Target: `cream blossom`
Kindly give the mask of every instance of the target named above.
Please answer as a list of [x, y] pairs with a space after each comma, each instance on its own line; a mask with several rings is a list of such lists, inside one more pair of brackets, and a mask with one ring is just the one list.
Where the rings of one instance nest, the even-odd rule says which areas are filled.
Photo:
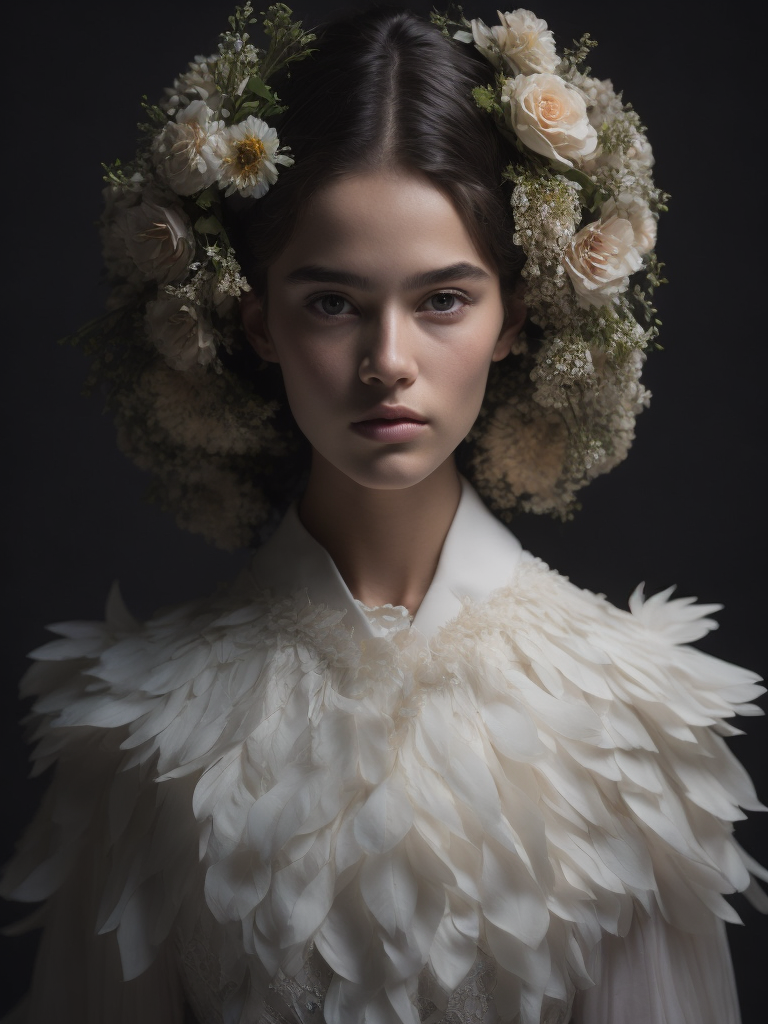
[[229, 196], [236, 191], [245, 198], [258, 198], [264, 195], [272, 184], [276, 182], [278, 175], [276, 164], [291, 166], [293, 159], [285, 154], [278, 153], [279, 141], [276, 130], [252, 114], [240, 123], [222, 131], [216, 141], [221, 160], [221, 171], [219, 177], [219, 187], [225, 190], [225, 195]]
[[655, 248], [657, 237], [657, 220], [646, 201], [629, 193], [623, 193], [618, 196], [616, 201], [610, 200], [604, 204], [600, 215], [603, 219], [615, 212], [628, 219], [633, 229], [635, 247], [641, 255], [650, 252]]
[[174, 297], [153, 300], [147, 304], [145, 320], [149, 338], [172, 369], [183, 371], [190, 370], [196, 365], [205, 365], [213, 359], [216, 351], [214, 334], [209, 322], [201, 309], [185, 299]]
[[[599, 146], [593, 155], [584, 161], [582, 168], [587, 174], [607, 176], [617, 182], [624, 180], [623, 188], [632, 188], [636, 180], [651, 182], [651, 169], [654, 163], [652, 148], [646, 137], [639, 132], [635, 132], [626, 148], [607, 151]], [[626, 180], [629, 175], [630, 181]]]
[[589, 77], [583, 77], [578, 84], [586, 99], [590, 123], [599, 130], [603, 124], [612, 122], [623, 113], [624, 107], [621, 97], [617, 95], [610, 79], [601, 80]]
[[198, 55], [190, 64], [187, 71], [174, 80], [173, 87], [165, 89], [165, 97], [158, 103], [164, 111], [174, 114], [179, 107], [184, 108], [195, 100], [202, 100], [213, 112], [219, 112], [223, 99], [209, 67], [218, 60], [218, 54], [207, 57]]
[[214, 114], [203, 100], [195, 100], [177, 111], [175, 120], [169, 122], [155, 139], [152, 148], [153, 156], [159, 178], [178, 195], [191, 195], [211, 185], [216, 181], [221, 165], [221, 160], [215, 143], [220, 129], [220, 122], [212, 118]]
[[502, 69], [505, 62], [515, 74], [528, 74], [554, 71], [559, 62], [552, 33], [548, 28], [547, 23], [528, 10], [520, 9], [510, 13], [497, 12], [501, 25], [490, 28], [479, 18], [471, 21], [473, 39], [478, 50], [498, 69]]
[[584, 97], [578, 89], [568, 84], [556, 75], [539, 73], [530, 75], [520, 75], [506, 82], [502, 91], [502, 103], [505, 107], [507, 120], [523, 144], [530, 150], [559, 163], [571, 166], [579, 163], [594, 152], [597, 144], [596, 130], [589, 122]]
[[625, 159], [628, 166], [633, 172], [639, 175], [647, 174], [654, 163], [654, 158], [651, 145], [644, 134], [637, 132], [633, 137], [632, 141], [625, 154]]
[[604, 216], [597, 221], [587, 225], [574, 236], [564, 254], [564, 265], [575, 290], [579, 304], [583, 307], [606, 305], [627, 288], [629, 275], [642, 268], [642, 260], [635, 243], [635, 233], [630, 220], [619, 215], [613, 206], [606, 204], [609, 208]]
[[123, 240], [126, 250], [144, 279], [157, 281], [161, 285], [171, 284], [183, 278], [194, 253], [195, 244], [191, 224], [180, 206], [166, 206], [152, 189], [145, 191], [140, 204], [120, 210], [115, 220], [115, 225]]
[[507, 403], [496, 410], [479, 442], [481, 449], [514, 493], [533, 495], [548, 508], [556, 502], [556, 486], [561, 476], [566, 458], [567, 430], [562, 417], [552, 413], [530, 416], [522, 415], [520, 409]]

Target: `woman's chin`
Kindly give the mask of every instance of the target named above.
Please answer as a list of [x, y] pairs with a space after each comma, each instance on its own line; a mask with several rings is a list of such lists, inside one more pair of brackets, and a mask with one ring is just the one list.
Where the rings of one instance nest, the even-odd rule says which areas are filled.
[[432, 477], [436, 482], [448, 471], [452, 476], [455, 472], [453, 453], [437, 455], [407, 449], [404, 445], [383, 446], [363, 457], [329, 460], [327, 456], [315, 451], [313, 455], [312, 475], [320, 482], [324, 479], [338, 481], [339, 476], [344, 477], [360, 488], [389, 491], [410, 489], [424, 483]]

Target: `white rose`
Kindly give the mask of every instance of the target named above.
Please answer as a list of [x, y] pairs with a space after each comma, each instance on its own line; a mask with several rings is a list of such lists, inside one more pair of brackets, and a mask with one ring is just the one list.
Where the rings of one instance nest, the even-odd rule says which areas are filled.
[[144, 279], [154, 280], [163, 285], [177, 282], [185, 275], [194, 251], [194, 239], [190, 222], [180, 207], [162, 205], [157, 194], [148, 189], [139, 205], [119, 211], [116, 220], [117, 227], [121, 234], [127, 251]]
[[162, 181], [178, 195], [191, 195], [215, 183], [221, 163], [215, 143], [220, 122], [211, 119], [214, 114], [203, 100], [196, 100], [176, 113], [176, 120], [168, 123], [153, 142], [152, 151], [158, 174]]
[[208, 57], [196, 56], [194, 61], [190, 63], [187, 71], [174, 81], [173, 87], [164, 89], [166, 95], [159, 104], [164, 111], [174, 114], [179, 107], [187, 107], [192, 100], [203, 100], [212, 111], [217, 112], [221, 108], [223, 98], [214, 80], [209, 66], [218, 60], [218, 53]]
[[147, 305], [145, 320], [149, 337], [168, 364], [174, 369], [184, 371], [189, 370], [197, 364], [205, 365], [215, 357], [215, 338], [210, 324], [200, 310], [187, 300], [174, 297], [151, 300]]
[[506, 82], [502, 91], [502, 99], [510, 126], [529, 150], [571, 167], [594, 152], [597, 144], [596, 130], [588, 121], [585, 100], [580, 91], [553, 74], [520, 75]]
[[617, 295], [625, 290], [628, 284], [629, 275], [640, 269], [642, 260], [635, 245], [634, 230], [629, 220], [610, 209], [608, 215], [586, 226], [575, 235], [564, 254], [564, 265], [575, 290], [579, 304], [583, 307], [607, 305]]
[[634, 232], [634, 243], [635, 247], [641, 255], [650, 252], [655, 248], [657, 235], [657, 220], [646, 201], [628, 193], [619, 194], [617, 201], [610, 200], [605, 203], [601, 211], [601, 217], [605, 218], [615, 212], [629, 220]]
[[552, 32], [547, 28], [547, 23], [528, 10], [520, 9], [510, 13], [497, 12], [501, 25], [490, 28], [477, 18], [471, 22], [472, 33], [476, 48], [496, 67], [501, 69], [505, 61], [515, 74], [528, 74], [540, 72], [553, 72], [559, 63]]

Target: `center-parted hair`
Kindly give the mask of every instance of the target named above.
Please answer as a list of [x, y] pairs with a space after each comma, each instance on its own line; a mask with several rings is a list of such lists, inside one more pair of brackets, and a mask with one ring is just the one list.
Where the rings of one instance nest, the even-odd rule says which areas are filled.
[[263, 291], [265, 271], [287, 242], [306, 201], [326, 183], [352, 173], [393, 166], [424, 175], [453, 202], [479, 252], [496, 266], [504, 288], [512, 284], [522, 264], [521, 252], [512, 243], [514, 228], [511, 214], [509, 185], [503, 181], [503, 171], [513, 154], [489, 117], [476, 106], [471, 90], [488, 83], [491, 76], [487, 62], [449, 40], [436, 27], [407, 12], [386, 8], [352, 16], [321, 31], [315, 52], [274, 85], [288, 111], [275, 123], [281, 140], [290, 147], [296, 164], [282, 173], [275, 186], [248, 210], [233, 215], [233, 227], [239, 255], [254, 289]]

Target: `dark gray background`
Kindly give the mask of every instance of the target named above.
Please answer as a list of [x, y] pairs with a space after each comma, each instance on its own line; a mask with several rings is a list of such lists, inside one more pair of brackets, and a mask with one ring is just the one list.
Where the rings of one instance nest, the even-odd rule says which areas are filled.
[[[95, 400], [78, 395], [86, 366], [80, 354], [55, 342], [98, 313], [104, 300], [95, 222], [99, 214], [101, 161], [131, 157], [141, 94], [155, 99], [194, 54], [211, 51], [230, 11], [228, 3], [134, 0], [129, 4], [47, 3], [17, 9], [5, 44], [3, 246], [7, 262], [6, 337], [2, 355], [6, 474], [4, 547], [6, 649], [2, 707], [5, 796], [2, 860], [38, 801], [40, 788], [25, 781], [26, 759], [15, 689], [29, 650], [46, 640], [43, 624], [73, 618], [100, 618], [109, 584], [118, 578], [130, 609], [144, 617], [156, 607], [208, 592], [217, 581], [233, 576], [246, 554], [226, 555], [177, 530], [170, 519], [142, 500], [145, 480], [115, 449], [112, 425]], [[578, 5], [568, 0], [545, 0], [535, 12], [547, 20], [561, 46], [588, 30], [601, 42], [592, 62], [596, 75], [612, 78], [644, 117], [657, 158], [656, 180], [674, 196], [661, 228], [659, 250], [672, 283], [658, 294], [665, 351], [652, 355], [645, 376], [654, 396], [628, 461], [583, 494], [583, 509], [572, 524], [521, 516], [516, 531], [526, 546], [581, 585], [604, 593], [621, 606], [640, 579], [651, 593], [675, 582], [679, 594], [724, 603], [720, 630], [701, 644], [706, 650], [759, 671], [764, 668], [765, 605], [764, 485], [765, 291], [763, 167], [758, 158], [762, 127], [757, 69], [765, 62], [761, 42], [745, 14], [720, 14], [715, 23], [658, 0], [630, 6], [600, 0]], [[730, 928], [746, 1024], [762, 1020], [767, 923], [738, 898], [748, 928]], [[33, 940], [15, 938], [4, 942], [3, 1010], [26, 988]], [[748, 736], [732, 743], [766, 799], [766, 720], [745, 719]], [[736, 832], [753, 855], [768, 861], [765, 818], [756, 815]], [[367, 4], [304, 3], [295, 8], [312, 24], [334, 11]], [[467, 5], [468, 15], [495, 21], [493, 4]], [[425, 14], [431, 5], [415, 2], [409, 7]]]

